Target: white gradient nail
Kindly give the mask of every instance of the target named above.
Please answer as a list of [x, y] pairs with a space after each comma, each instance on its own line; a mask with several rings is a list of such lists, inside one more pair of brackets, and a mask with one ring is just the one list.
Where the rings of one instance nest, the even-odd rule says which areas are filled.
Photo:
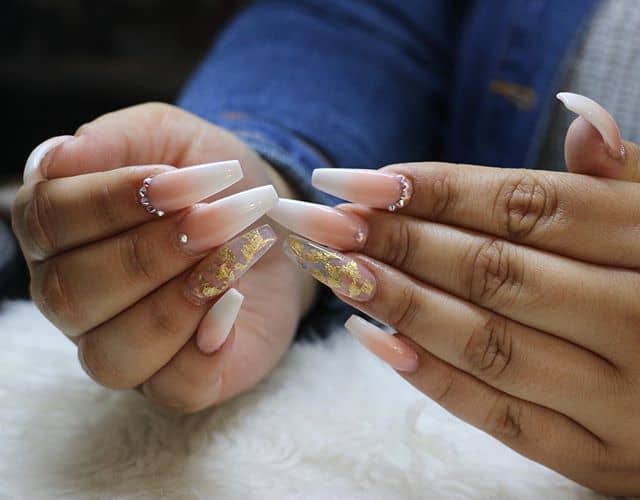
[[418, 355], [411, 347], [397, 338], [358, 316], [352, 315], [345, 323], [346, 329], [370, 351], [395, 369], [403, 372], [412, 373], [416, 371], [418, 367]]
[[180, 245], [188, 251], [195, 253], [199, 253], [221, 245], [260, 218], [277, 203], [278, 197], [274, 187], [270, 185], [265, 185], [235, 194], [208, 204], [198, 204], [181, 221], [177, 230], [177, 238]]
[[197, 331], [196, 337], [197, 345], [200, 351], [206, 354], [210, 354], [220, 349], [228, 337], [240, 311], [244, 296], [234, 288], [227, 291], [210, 309], [201, 321]]
[[596, 102], [589, 98], [578, 94], [572, 93], [564, 92], [557, 94], [557, 98], [563, 103], [566, 108], [582, 117], [598, 130], [608, 148], [611, 155], [616, 159], [622, 159], [624, 156], [624, 149], [619, 128], [615, 120], [606, 109]]
[[140, 190], [139, 195], [142, 204], [163, 212], [169, 212], [182, 209], [207, 198], [229, 187], [242, 179], [243, 173], [239, 162], [235, 160], [204, 164], [181, 168], [162, 173], [145, 180], [145, 185]]
[[331, 207], [308, 202], [281, 198], [275, 206], [267, 215], [274, 220], [292, 231], [321, 244], [340, 250], [354, 250], [362, 247], [367, 237], [367, 226], [364, 220], [353, 214], [348, 214]]
[[51, 138], [38, 145], [31, 153], [26, 162], [23, 177], [24, 184], [35, 184], [47, 179], [47, 165], [46, 158], [49, 153], [61, 144], [74, 138], [74, 136], [66, 135]]

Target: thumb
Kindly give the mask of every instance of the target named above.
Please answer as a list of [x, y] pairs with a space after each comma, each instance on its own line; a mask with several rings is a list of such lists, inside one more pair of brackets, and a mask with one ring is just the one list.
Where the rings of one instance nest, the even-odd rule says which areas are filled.
[[565, 159], [567, 167], [570, 172], [603, 177], [640, 182], [640, 148], [636, 144], [622, 140], [619, 128], [613, 117], [601, 106], [593, 100], [577, 94], [567, 93], [561, 93], [556, 97], [570, 110], [580, 115], [570, 126], [565, 141]]

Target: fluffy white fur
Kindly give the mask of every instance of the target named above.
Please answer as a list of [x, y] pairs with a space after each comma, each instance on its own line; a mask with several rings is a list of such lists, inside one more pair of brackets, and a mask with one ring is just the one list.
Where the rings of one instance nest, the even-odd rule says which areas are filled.
[[172, 415], [149, 406], [138, 394], [106, 390], [89, 381], [76, 362], [75, 348], [28, 303], [18, 302], [5, 305], [0, 314], [0, 498], [17, 499], [159, 498], [182, 499], [382, 499], [583, 499], [599, 497], [552, 472], [521, 457], [485, 435], [455, 419], [418, 393], [343, 332], [337, 332], [328, 343], [295, 346], [276, 372], [252, 392], [216, 410], [188, 417]]

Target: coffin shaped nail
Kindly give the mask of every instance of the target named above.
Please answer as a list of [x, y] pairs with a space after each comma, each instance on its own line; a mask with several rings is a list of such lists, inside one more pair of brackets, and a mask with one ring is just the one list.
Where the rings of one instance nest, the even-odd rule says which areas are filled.
[[285, 254], [316, 279], [338, 293], [357, 301], [366, 301], [373, 297], [375, 290], [375, 279], [369, 270], [354, 259], [341, 253], [295, 235], [289, 235], [283, 246]]
[[278, 198], [275, 189], [270, 184], [238, 193], [209, 204], [199, 204], [185, 216], [179, 224], [177, 230], [177, 238], [179, 243], [187, 252], [200, 253], [220, 245], [234, 236], [260, 218], [277, 203]]
[[363, 219], [355, 215], [345, 213], [331, 207], [302, 201], [281, 198], [275, 206], [267, 215], [280, 224], [292, 231], [312, 240], [339, 250], [353, 250], [361, 248], [367, 237], [367, 225]]
[[579, 115], [591, 124], [599, 132], [607, 146], [611, 155], [616, 159], [622, 159], [625, 153], [619, 128], [615, 120], [606, 109], [596, 102], [589, 98], [578, 94], [572, 93], [564, 92], [557, 94], [557, 97], [564, 105], [567, 109]]
[[145, 179], [138, 193], [141, 204], [151, 213], [162, 215], [166, 212], [180, 210], [207, 198], [227, 188], [242, 179], [243, 175], [240, 163], [235, 160], [211, 163], [176, 169]]
[[38, 145], [31, 153], [26, 162], [23, 177], [24, 184], [34, 184], [47, 179], [47, 168], [49, 155], [52, 151], [63, 143], [68, 141], [74, 138], [74, 136], [65, 135], [51, 138]]
[[313, 170], [312, 179], [312, 185], [318, 189], [334, 196], [353, 202], [362, 204], [374, 208], [381, 208], [396, 211], [408, 204], [413, 193], [411, 181], [405, 175], [392, 174], [376, 171], [360, 169], [322, 168]]
[[353, 315], [346, 321], [345, 326], [350, 333], [364, 345], [367, 349], [394, 368], [399, 371], [411, 373], [416, 371], [418, 367], [418, 355], [411, 347], [397, 338], [358, 316]]
[[187, 279], [186, 294], [189, 299], [198, 304], [203, 304], [224, 292], [253, 266], [273, 245], [277, 239], [274, 230], [266, 224], [249, 231], [235, 238], [221, 246], [199, 264]]
[[200, 351], [206, 354], [210, 354], [218, 350], [223, 345], [227, 338], [240, 311], [244, 296], [239, 292], [232, 288], [227, 291], [210, 309], [201, 321], [197, 331], [196, 338], [197, 345]]

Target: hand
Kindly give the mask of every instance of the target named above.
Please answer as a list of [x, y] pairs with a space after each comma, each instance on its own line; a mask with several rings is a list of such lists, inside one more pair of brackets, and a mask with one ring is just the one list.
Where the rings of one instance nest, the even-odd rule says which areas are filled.
[[[176, 167], [238, 159], [245, 177], [224, 191], [224, 195], [266, 184], [275, 184], [282, 195], [293, 193], [271, 167], [230, 133], [176, 108], [159, 104], [148, 104], [108, 114], [80, 128], [75, 136], [51, 140], [33, 154], [25, 172], [25, 180], [13, 208], [13, 225], [30, 268], [32, 298], [45, 315], [77, 344], [79, 356], [90, 376], [103, 385], [117, 389], [138, 388], [153, 401], [189, 413], [223, 401], [253, 386], [271, 370], [288, 347], [303, 311], [309, 306], [313, 288], [283, 258], [281, 252], [270, 252], [237, 283], [237, 289], [246, 296], [233, 330], [220, 350], [204, 355], [194, 333], [200, 326], [206, 344], [208, 330], [235, 318], [220, 318], [222, 305], [234, 317], [240, 296], [234, 293], [201, 323], [214, 299], [205, 302], [196, 285], [190, 301], [184, 292], [189, 276], [207, 254], [233, 237], [268, 208], [248, 192], [212, 205], [190, 206], [208, 194], [212, 180], [211, 174], [186, 175]], [[148, 197], [155, 203], [162, 202], [167, 215], [161, 218], [150, 214], [137, 202], [138, 191], [146, 177], [153, 175]], [[178, 243], [178, 235], [184, 232], [190, 237], [186, 245]], [[226, 179], [231, 183], [236, 172], [232, 163]]]
[[[483, 430], [519, 452], [595, 490], [618, 495], [640, 494], [640, 294], [638, 216], [640, 209], [640, 185], [629, 181], [640, 178], [640, 148], [626, 142], [626, 155], [605, 142], [582, 117], [573, 126], [568, 139], [569, 167], [628, 180], [614, 180], [572, 174], [432, 163], [395, 165], [377, 172], [321, 170], [314, 173], [314, 184], [329, 193], [367, 205], [342, 205], [338, 211], [326, 208], [306, 208], [324, 218], [325, 226], [303, 224], [279, 210], [279, 219], [311, 239], [358, 254], [343, 254], [294, 236], [288, 238], [289, 254], [318, 279], [331, 286], [341, 299], [400, 332], [392, 337], [358, 317], [351, 317], [346, 326], [367, 346], [397, 369], [409, 382], [458, 417]], [[601, 156], [604, 161], [587, 166], [576, 163], [578, 148]], [[392, 205], [400, 214], [373, 209]]]

